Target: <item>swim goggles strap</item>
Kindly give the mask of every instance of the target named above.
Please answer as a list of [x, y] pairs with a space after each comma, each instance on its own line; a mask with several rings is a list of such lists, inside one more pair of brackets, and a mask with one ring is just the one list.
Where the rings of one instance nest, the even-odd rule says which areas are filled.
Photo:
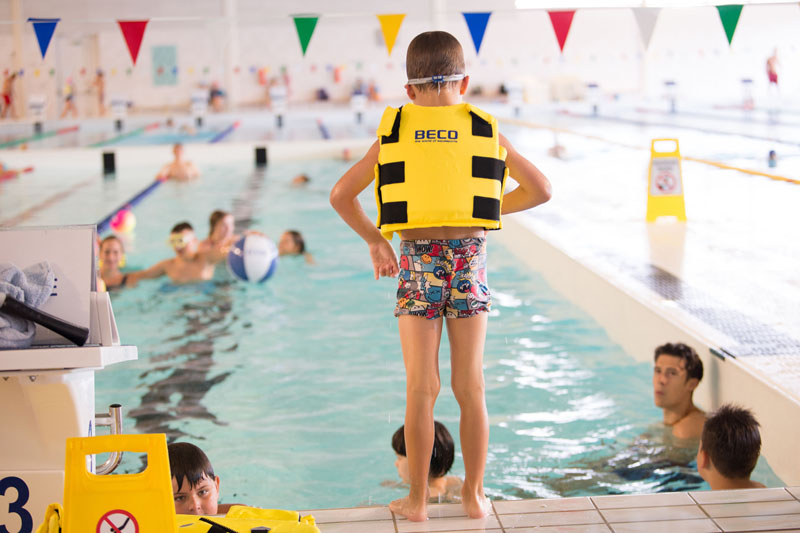
[[455, 74], [451, 75], [439, 75], [423, 78], [411, 79], [406, 82], [410, 85], [420, 85], [428, 83], [435, 83], [437, 86], [437, 93], [440, 93], [441, 85], [443, 83], [453, 81], [459, 81], [465, 78], [465, 74]]

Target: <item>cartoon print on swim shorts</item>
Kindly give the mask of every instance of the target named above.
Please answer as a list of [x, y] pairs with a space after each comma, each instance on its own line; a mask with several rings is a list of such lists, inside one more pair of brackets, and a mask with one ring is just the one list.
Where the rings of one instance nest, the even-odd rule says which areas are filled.
[[456, 240], [433, 240], [401, 241], [400, 269], [395, 316], [406, 314], [425, 317], [431, 319], [442, 317], [452, 318], [467, 317], [490, 310], [491, 296], [486, 280], [486, 255], [484, 237]]

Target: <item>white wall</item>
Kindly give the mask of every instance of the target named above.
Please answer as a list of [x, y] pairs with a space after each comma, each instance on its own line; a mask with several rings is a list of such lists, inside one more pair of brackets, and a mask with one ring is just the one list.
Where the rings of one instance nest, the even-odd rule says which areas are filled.
[[[433, 28], [436, 19], [462, 42], [473, 86], [481, 85], [491, 94], [502, 82], [517, 79], [538, 90], [529, 93], [545, 97], [552, 82], [567, 79], [580, 86], [595, 81], [606, 94], [640, 92], [654, 97], [662, 93], [665, 78], [678, 81], [680, 95], [735, 104], [741, 96], [741, 77], [753, 78], [757, 97], [766, 91], [765, 59], [777, 45], [783, 69], [780, 80], [783, 94], [793, 94], [800, 87], [799, 50], [800, 7], [796, 4], [745, 6], [730, 49], [715, 7], [663, 8], [648, 51], [644, 51], [632, 11], [624, 8], [578, 10], [562, 56], [545, 10], [515, 11], [512, 0], [459, 2], [440, 0], [387, 1], [377, 6], [365, 0], [284, 2], [251, 0], [142, 0], [136, 3], [93, 0], [24, 0], [23, 17], [62, 17], [46, 59], [42, 62], [31, 25], [25, 22], [22, 51], [26, 73], [22, 80], [27, 93], [49, 93], [53, 102], [67, 75], [76, 78], [79, 91], [88, 89], [97, 66], [107, 73], [107, 95], [128, 93], [141, 108], [187, 106], [193, 88], [216, 79], [243, 103], [262, 103], [266, 91], [250, 68], [268, 67], [272, 77], [285, 65], [290, 75], [293, 102], [310, 100], [318, 87], [325, 87], [334, 99], [346, 100], [355, 78], [375, 79], [387, 99], [403, 97], [405, 49], [415, 34]], [[171, 87], [154, 87], [151, 77], [151, 47], [170, 44], [178, 46], [179, 84]], [[115, 19], [153, 18], [145, 35], [137, 65], [129, 76], [130, 59]], [[478, 59], [461, 10], [494, 10]], [[375, 13], [407, 13], [391, 57], [386, 54]], [[290, 13], [322, 13], [304, 58]], [[0, 25], [0, 71], [11, 68], [14, 49], [10, 23]], [[89, 115], [97, 107], [90, 95], [83, 95], [78, 102]], [[0, 18], [11, 21], [10, 0], [0, 0]], [[226, 3], [235, 7], [234, 32], [224, 17]], [[341, 67], [342, 81], [334, 84], [333, 68]], [[238, 49], [238, 56], [226, 61], [228, 46]]]

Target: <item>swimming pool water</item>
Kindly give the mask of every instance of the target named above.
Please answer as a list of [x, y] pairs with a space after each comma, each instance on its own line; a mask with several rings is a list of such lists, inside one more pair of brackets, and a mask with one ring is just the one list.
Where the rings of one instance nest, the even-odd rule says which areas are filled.
[[[308, 266], [301, 258], [282, 258], [275, 275], [263, 286], [236, 282], [219, 266], [213, 282], [177, 287], [164, 280], [144, 281], [138, 287], [112, 293], [112, 302], [123, 343], [138, 345], [140, 360], [113, 366], [96, 374], [98, 412], [114, 401], [124, 404], [126, 432], [166, 432], [169, 438], [193, 442], [205, 450], [222, 480], [222, 501], [286, 508], [320, 508], [385, 503], [404, 494], [404, 489], [381, 483], [397, 478], [389, 439], [403, 422], [405, 380], [393, 309], [395, 280], [374, 281], [366, 247], [328, 205], [328, 190], [349, 165], [332, 159], [274, 163], [263, 173], [243, 164], [206, 167], [200, 182], [185, 184], [165, 183], [135, 209], [138, 222], [134, 236], [127, 238], [128, 266], [140, 269], [172, 255], [166, 242], [171, 225], [189, 219], [201, 237], [207, 233], [207, 215], [218, 207], [235, 213], [239, 230], [257, 229], [276, 239], [285, 228], [301, 230], [316, 263]], [[524, 269], [489, 235], [489, 281], [495, 297], [486, 346], [485, 369], [491, 432], [486, 478], [487, 493], [496, 498], [534, 497], [683, 490], [706, 487], [693, 473], [692, 455], [661, 436], [660, 411], [653, 406], [649, 364], [635, 363], [589, 317], [550, 289], [538, 274]], [[37, 224], [93, 222], [151, 180], [152, 169], [126, 170], [116, 183], [95, 184], [34, 217]], [[453, 433], [458, 451], [453, 473], [463, 476], [458, 433], [458, 407], [449, 388], [449, 353], [445, 341], [440, 356], [442, 388], [435, 414]], [[301, 171], [313, 178], [309, 189], [292, 189], [288, 181]], [[764, 463], [754, 477], [772, 487], [781, 483]], [[369, 215], [374, 216], [374, 202], [368, 189], [361, 198]]]

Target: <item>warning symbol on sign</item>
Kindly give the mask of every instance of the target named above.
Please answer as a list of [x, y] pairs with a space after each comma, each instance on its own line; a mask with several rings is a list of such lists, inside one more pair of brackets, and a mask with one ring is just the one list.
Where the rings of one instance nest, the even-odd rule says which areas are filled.
[[678, 195], [682, 194], [681, 187], [679, 159], [675, 158], [658, 158], [651, 161], [651, 185], [650, 196], [659, 196]]
[[675, 177], [672, 173], [668, 172], [662, 172], [656, 176], [655, 180], [655, 184], [658, 190], [663, 193], [672, 193], [674, 190], [676, 185], [676, 181]]
[[113, 510], [104, 514], [99, 521], [97, 526], [96, 533], [138, 533], [139, 529], [138, 523], [134, 517], [130, 512], [123, 510]]

